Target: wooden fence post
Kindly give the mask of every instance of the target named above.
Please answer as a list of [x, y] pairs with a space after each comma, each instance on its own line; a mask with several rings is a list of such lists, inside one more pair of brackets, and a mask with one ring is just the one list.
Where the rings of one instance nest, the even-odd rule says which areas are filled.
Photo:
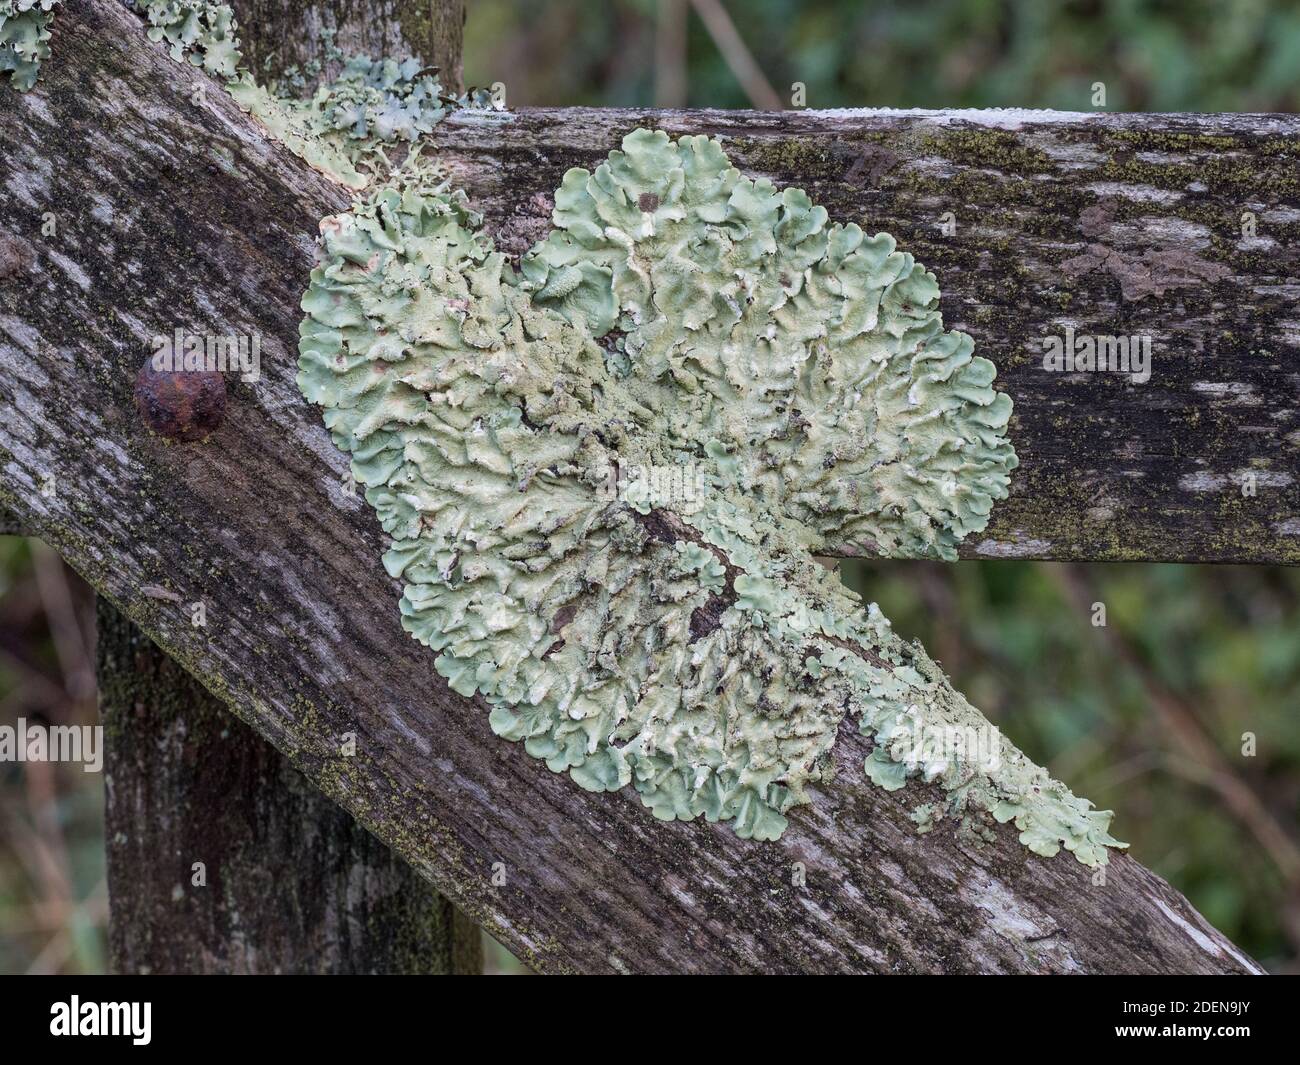
[[[236, 717], [102, 596], [98, 599], [96, 660], [102, 724], [105, 730], [105, 832], [110, 900], [109, 950], [113, 970], [131, 973], [305, 973], [476, 974], [482, 972], [482, 933], [405, 862], [327, 798], [272, 746]], [[0, 535], [28, 535], [22, 521], [0, 508]]]
[[[106, 737], [106, 838], [110, 900], [110, 951], [114, 970], [128, 972], [479, 973], [482, 969], [481, 934], [401, 859], [304, 779], [277, 750], [234, 716], [102, 596], [98, 601], [97, 671]], [[445, 84], [459, 88], [462, 0], [338, 0], [246, 0], [235, 5], [249, 59], [274, 69], [323, 57], [323, 28], [347, 51], [421, 56], [443, 69]]]
[[97, 610], [97, 668], [106, 745], [106, 836], [110, 905], [110, 947], [113, 969], [122, 972], [474, 973], [482, 969], [478, 931], [394, 853], [342, 811], [102, 597]]
[[333, 43], [346, 53], [395, 58], [418, 57], [439, 69], [443, 88], [459, 93], [462, 89], [462, 46], [466, 6], [464, 0], [233, 0], [231, 6], [235, 14], [245, 62], [260, 78], [279, 75], [287, 66], [302, 66], [323, 56], [322, 29], [332, 34]]

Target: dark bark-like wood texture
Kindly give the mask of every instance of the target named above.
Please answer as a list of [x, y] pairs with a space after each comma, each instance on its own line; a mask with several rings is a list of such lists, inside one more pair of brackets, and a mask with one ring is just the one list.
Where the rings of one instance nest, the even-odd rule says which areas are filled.
[[439, 69], [443, 86], [455, 94], [463, 90], [462, 51], [465, 0], [232, 0], [246, 63], [262, 80], [280, 76], [288, 67], [306, 68], [310, 62], [324, 60], [326, 38], [345, 53], [394, 58], [416, 57]]
[[[105, 833], [111, 908], [110, 949], [113, 968], [120, 972], [221, 972], [402, 973], [472, 975], [483, 972], [481, 932], [397, 855], [326, 798], [273, 747], [234, 715], [105, 599], [97, 603], [97, 669], [102, 723], [107, 736]], [[0, 535], [27, 535], [17, 518], [0, 509]], [[203, 861], [207, 882], [201, 887], [191, 883], [193, 861]]]
[[[0, 500], [308, 777], [527, 962], [544, 971], [1239, 972], [1259, 971], [1160, 879], [1124, 855], [1112, 861], [1103, 884], [1067, 855], [1048, 861], [1028, 853], [1007, 826], [978, 846], [943, 828], [918, 836], [908, 816], [923, 787], [886, 795], [860, 779], [867, 743], [846, 726], [835, 756], [840, 777], [794, 814], [778, 844], [743, 842], [724, 826], [658, 822], [630, 796], [589, 795], [490, 733], [482, 704], [452, 695], [432, 667], [432, 656], [400, 630], [397, 587], [380, 566], [381, 532], [362, 500], [344, 491], [346, 464], [293, 384], [298, 300], [311, 265], [316, 221], [347, 204], [347, 195], [266, 138], [219, 92], [193, 93], [203, 74], [169, 60], [112, 0], [72, 0], [61, 10], [42, 86], [0, 108], [0, 223], [8, 250], [0, 292]], [[833, 144], [835, 130], [872, 129], [888, 119], [755, 116], [588, 113], [461, 119], [441, 137], [508, 244], [532, 240], [545, 209], [542, 185], [566, 165], [605, 153], [617, 131], [644, 122], [727, 134], [742, 165], [754, 165], [763, 145]], [[152, 335], [176, 329], [262, 337], [262, 379], [232, 383], [225, 422], [205, 443], [173, 444], [147, 433], [132, 406], [132, 383]], [[1295, 130], [1247, 118], [1202, 120], [1235, 143], [1250, 141], [1254, 127], [1286, 142]], [[1201, 119], [1099, 119], [1096, 130], [1184, 128]], [[510, 215], [492, 185], [510, 174], [521, 183]], [[355, 757], [339, 754], [345, 732], [358, 737]], [[190, 624], [194, 603], [205, 604], [206, 627]], [[1008, 149], [1001, 147], [980, 164], [993, 171]], [[41, 236], [44, 216], [57, 219], [57, 235]], [[951, 272], [958, 292], [974, 271]], [[1002, 131], [1014, 141], [1040, 129]], [[1062, 118], [1064, 132], [1087, 125]]]
[[112, 966], [119, 973], [476, 973], [482, 968], [480, 933], [396, 854], [325, 797], [275, 749], [229, 711], [110, 604], [101, 599], [97, 615], [97, 664], [102, 722], [106, 737], [106, 822]]

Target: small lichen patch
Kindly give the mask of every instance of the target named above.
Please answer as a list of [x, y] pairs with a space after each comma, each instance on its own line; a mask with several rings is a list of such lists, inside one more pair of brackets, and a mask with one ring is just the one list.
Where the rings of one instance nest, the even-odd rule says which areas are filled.
[[144, 16], [149, 26], [147, 33], [150, 40], [167, 42], [173, 59], [201, 67], [212, 75], [229, 79], [234, 78], [241, 61], [241, 56], [236, 23], [230, 6], [215, 0], [130, 0], [130, 6]]
[[[489, 95], [479, 90], [456, 96], [446, 94], [434, 69], [413, 58], [401, 61], [344, 54], [326, 33], [324, 62], [340, 64], [336, 78], [320, 78], [323, 64], [317, 62], [310, 71], [290, 70], [282, 82], [269, 87], [258, 83], [250, 70], [244, 69], [237, 24], [229, 6], [216, 0], [126, 0], [147, 21], [149, 39], [167, 43], [173, 59], [195, 65], [220, 78], [237, 103], [256, 118], [271, 135], [312, 166], [358, 192], [377, 178], [388, 178], [394, 166], [386, 150], [397, 144], [409, 145], [430, 132], [452, 108], [491, 106]], [[0, 0], [0, 11], [5, 3], [30, 3], [34, 0]], [[311, 92], [305, 92], [311, 81], [320, 80]], [[406, 156], [403, 150], [395, 161], [400, 165]]]
[[481, 95], [450, 96], [445, 93], [435, 72], [416, 60], [372, 60], [366, 56], [336, 56], [343, 64], [339, 77], [322, 82], [310, 96], [296, 97], [291, 83], [272, 91], [257, 84], [247, 71], [227, 87], [236, 101], [298, 155], [355, 190], [364, 188], [375, 175], [387, 175], [390, 169], [388, 148], [411, 144], [432, 131], [451, 109], [483, 105]]
[[[512, 269], [458, 197], [413, 165], [344, 214], [321, 222], [323, 258], [303, 299], [299, 385], [324, 418], [392, 542], [383, 562], [405, 586], [400, 605], [405, 629], [438, 653], [434, 664], [455, 691], [489, 701], [491, 728], [593, 792], [633, 787], [657, 818], [728, 820], [743, 837], [775, 839], [812, 784], [830, 778], [829, 750], [846, 713], [876, 742], [864, 772], [886, 789], [920, 776], [947, 789], [917, 820], [923, 829], [940, 818], [1015, 821], [1024, 843], [1043, 855], [1066, 848], [1088, 865], [1105, 861], [1109, 819], [1001, 739], [995, 760], [916, 739], [990, 729], [918, 645], [901, 642], [874, 604], [865, 604], [812, 558], [828, 546], [951, 559], [962, 536], [982, 529], [1016, 462], [1004, 433], [1011, 402], [993, 389], [994, 370], [963, 335], [942, 330], [936, 281], [886, 236], [835, 224], [801, 192], [743, 178], [716, 141], [637, 130], [594, 172], [570, 170], [556, 196], [555, 231]], [[611, 488], [625, 469], [656, 472], [635, 492]]]
[[0, 0], [0, 72], [11, 72], [11, 85], [19, 91], [27, 91], [36, 84], [41, 61], [49, 57], [49, 41], [55, 8], [62, 0]]

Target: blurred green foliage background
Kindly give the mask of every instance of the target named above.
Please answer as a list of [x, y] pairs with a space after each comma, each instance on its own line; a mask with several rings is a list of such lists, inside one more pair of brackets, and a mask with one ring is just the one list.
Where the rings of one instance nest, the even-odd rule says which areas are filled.
[[[103, 828], [103, 774], [86, 773], [80, 764], [0, 761], [0, 973], [98, 972], [105, 969], [107, 901]], [[15, 726], [20, 718], [41, 725], [89, 725], [97, 722], [93, 651], [94, 604], [92, 592], [42, 543], [0, 535], [0, 726]]]
[[[1088, 111], [1093, 81], [1106, 82], [1108, 109], [1144, 111], [1294, 111], [1300, 95], [1300, 5], [1284, 0], [726, 0], [710, 2], [725, 9], [768, 80], [788, 103], [791, 83], [804, 82], [809, 107], [1033, 107]], [[657, 69], [666, 53], [658, 47], [660, 26], [686, 12], [684, 58], [687, 73], [685, 99], [664, 102], [675, 106], [741, 108], [751, 104], [703, 21], [685, 0], [470, 0], [465, 56], [466, 80], [479, 86], [503, 80], [511, 106], [644, 106], [656, 103]]]
[[[1172, 881], [1219, 928], [1274, 971], [1300, 971], [1300, 719], [1300, 570], [1170, 565], [1068, 566], [1007, 561], [959, 563], [846, 563], [845, 580], [880, 606], [902, 636], [919, 638], [969, 697], [1019, 745], [1083, 795], [1117, 811], [1115, 830], [1141, 861]], [[1300, 93], [1300, 3], [1100, 0], [1064, 4], [1047, 0], [698, 0], [471, 0], [466, 36], [465, 80], [478, 86], [504, 81], [510, 106], [551, 105], [746, 107], [765, 82], [786, 102], [793, 82], [806, 84], [808, 106], [1005, 106], [1089, 110], [1092, 83], [1103, 81], [1109, 110], [1295, 111]], [[0, 972], [101, 970], [105, 963], [101, 778], [69, 766], [40, 767], [0, 763]], [[0, 537], [0, 725], [22, 716], [66, 725], [94, 721], [89, 592], [40, 545]], [[762, 74], [756, 79], [725, 58], [716, 12], [723, 9]], [[491, 969], [509, 969], [512, 961], [498, 948], [489, 954]], [[1106, 605], [1106, 627], [1094, 626], [1095, 602]]]

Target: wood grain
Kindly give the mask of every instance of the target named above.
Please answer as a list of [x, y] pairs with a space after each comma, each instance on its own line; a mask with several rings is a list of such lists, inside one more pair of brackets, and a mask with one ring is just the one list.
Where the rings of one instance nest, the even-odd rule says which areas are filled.
[[105, 746], [105, 826], [112, 968], [119, 973], [469, 974], [482, 971], [481, 936], [396, 854], [325, 797], [277, 752], [103, 599], [97, 611], [97, 672]]

